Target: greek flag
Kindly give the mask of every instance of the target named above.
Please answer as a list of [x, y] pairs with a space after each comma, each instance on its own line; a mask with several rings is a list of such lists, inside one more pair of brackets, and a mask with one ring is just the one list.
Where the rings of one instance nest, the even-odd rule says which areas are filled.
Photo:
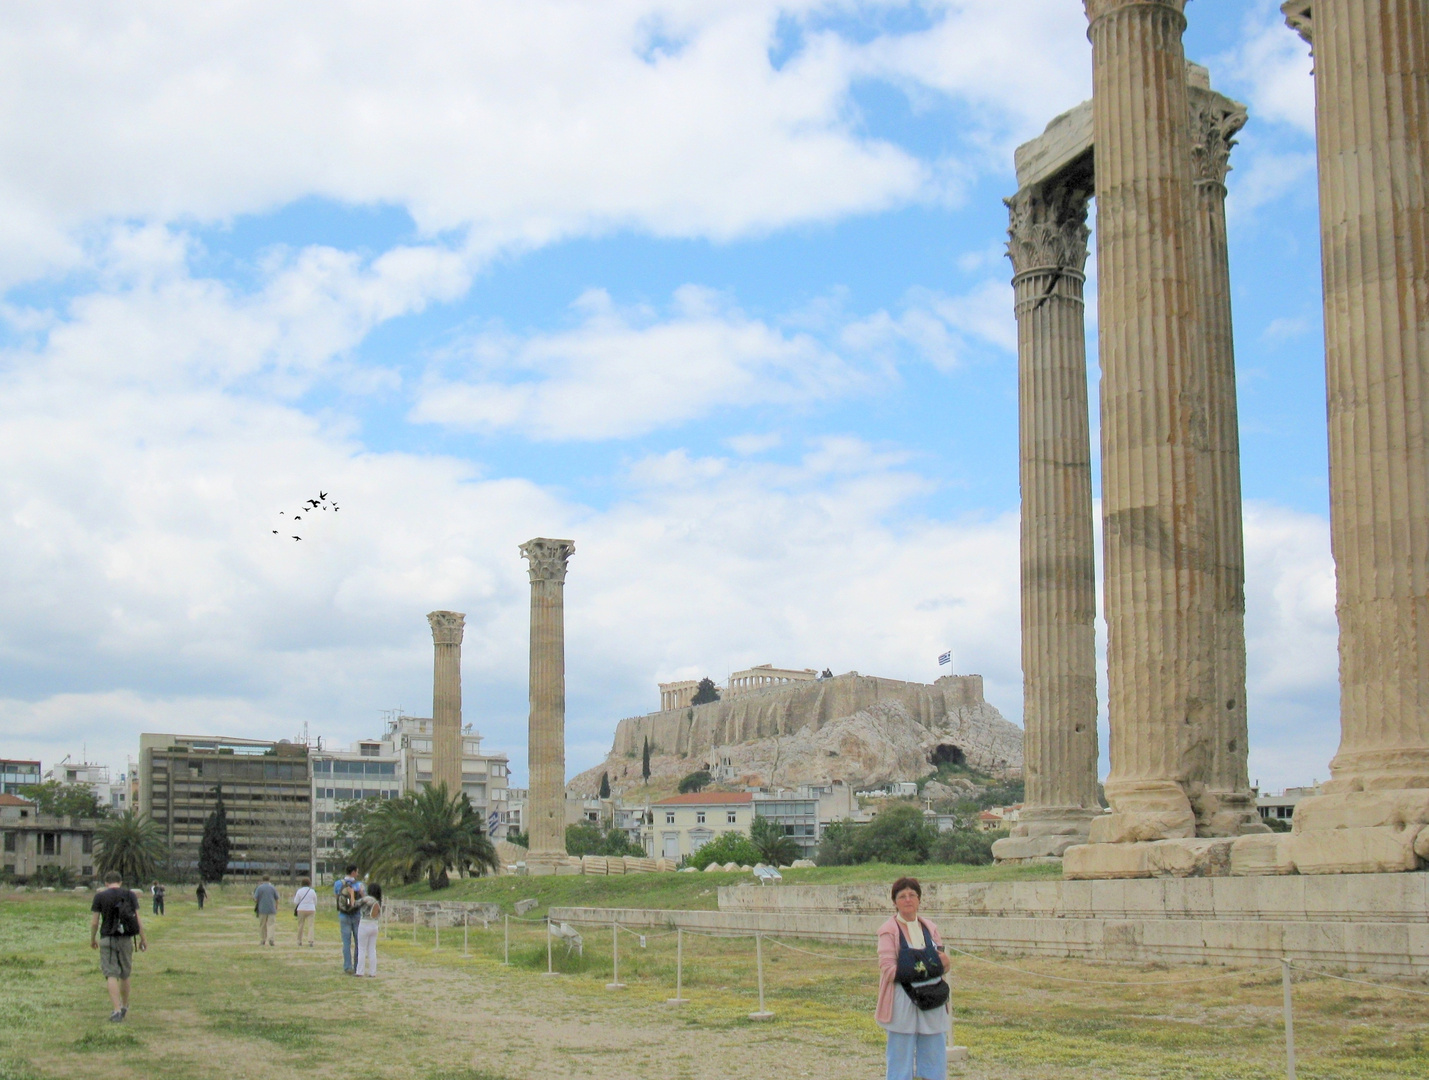
[[492, 835], [499, 825], [499, 812], [493, 810], [489, 815], [487, 833]]
[[938, 659], [939, 666], [949, 665], [951, 662], [951, 651], [949, 651], [941, 654]]

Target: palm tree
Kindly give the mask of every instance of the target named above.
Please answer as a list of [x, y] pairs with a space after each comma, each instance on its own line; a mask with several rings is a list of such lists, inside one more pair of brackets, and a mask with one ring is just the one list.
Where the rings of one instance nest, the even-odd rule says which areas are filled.
[[787, 865], [795, 860], [799, 853], [798, 845], [793, 838], [785, 834], [782, 827], [770, 818], [756, 817], [750, 827], [750, 840], [759, 851], [761, 859], [767, 864], [776, 866]]
[[131, 808], [119, 816], [106, 821], [96, 829], [95, 836], [97, 847], [95, 858], [96, 865], [101, 873], [118, 872], [130, 886], [157, 878], [158, 870], [168, 859], [168, 851], [163, 832], [158, 824]]
[[464, 876], [474, 871], [478, 874], [499, 869], [499, 859], [483, 828], [482, 818], [462, 791], [449, 796], [445, 783], [380, 804], [367, 818], [353, 848], [353, 858], [371, 879], [389, 878], [412, 883], [425, 873], [431, 890], [443, 889], [449, 884], [448, 869], [454, 867]]

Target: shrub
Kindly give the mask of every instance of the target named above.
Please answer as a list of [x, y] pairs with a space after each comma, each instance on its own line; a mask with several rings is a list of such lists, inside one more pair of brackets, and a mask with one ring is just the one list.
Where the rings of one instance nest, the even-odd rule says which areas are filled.
[[686, 864], [702, 870], [711, 863], [722, 864], [732, 862], [741, 865], [751, 865], [763, 861], [759, 851], [745, 834], [737, 832], [728, 832], [721, 835], [707, 843], [685, 860]]
[[591, 855], [614, 856], [645, 856], [644, 850], [630, 840], [627, 833], [622, 830], [613, 828], [606, 830], [593, 823], [578, 823], [567, 826], [565, 836], [566, 852], [572, 856]]
[[756, 817], [750, 827], [750, 841], [760, 853], [760, 861], [777, 866], [791, 864], [799, 855], [799, 847], [792, 837], [785, 833], [783, 826], [768, 818]]
[[679, 782], [678, 791], [680, 794], [698, 792], [713, 781], [712, 774], [706, 770], [698, 770], [687, 775]]
[[939, 833], [933, 843], [931, 853], [932, 862], [971, 865], [988, 865], [994, 862], [991, 849], [994, 841], [1008, 835], [1006, 831], [985, 832], [975, 828], [962, 828]]
[[909, 803], [894, 803], [883, 810], [872, 822], [865, 824], [838, 822], [826, 829], [819, 850], [819, 862], [823, 865], [852, 865], [874, 861], [896, 864], [917, 864], [927, 862], [933, 845], [938, 836], [935, 826], [925, 818], [921, 810]]

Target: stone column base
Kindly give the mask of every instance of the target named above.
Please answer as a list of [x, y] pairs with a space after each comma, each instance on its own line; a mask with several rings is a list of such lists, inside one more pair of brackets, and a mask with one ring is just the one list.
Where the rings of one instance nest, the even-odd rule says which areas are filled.
[[1417, 870], [1429, 859], [1429, 788], [1399, 790], [1359, 791], [1313, 796], [1302, 801], [1296, 808], [1292, 835], [1283, 838], [1285, 858], [1301, 874], [1328, 874], [1398, 872]]
[[1037, 860], [1058, 860], [1069, 847], [1086, 844], [1086, 837], [1074, 835], [1046, 835], [1034, 837], [1006, 837], [993, 842], [992, 853], [996, 863], [1016, 863]]
[[1093, 843], [1069, 847], [1063, 854], [1064, 877], [1070, 879], [1145, 878], [1154, 877], [1209, 877], [1230, 876], [1233, 839], [1229, 838], [1197, 838], [1191, 837], [1127, 843]]
[[1206, 837], [1235, 837], [1239, 836], [1268, 834], [1272, 831], [1261, 819], [1250, 791], [1204, 791], [1194, 803], [1197, 817], [1196, 835]]
[[1060, 858], [1068, 847], [1086, 843], [1091, 822], [1100, 815], [1100, 810], [1074, 806], [1024, 808], [1017, 824], [1012, 828], [1010, 836], [994, 842], [992, 852], [996, 862], [1022, 862]]
[[526, 859], [527, 873], [531, 876], [543, 876], [580, 874], [582, 871], [580, 859], [573, 859], [563, 853], [546, 853], [529, 853]]
[[1176, 781], [1136, 781], [1107, 782], [1104, 788], [1113, 811], [1100, 815], [1091, 823], [1090, 844], [1120, 844], [1194, 838], [1196, 833], [1196, 819], [1186, 792]]
[[1265, 834], [1243, 836], [1234, 841], [1231, 848], [1231, 876], [1270, 876], [1294, 873], [1294, 865], [1289, 860], [1285, 841], [1289, 840], [1288, 834], [1269, 832]]

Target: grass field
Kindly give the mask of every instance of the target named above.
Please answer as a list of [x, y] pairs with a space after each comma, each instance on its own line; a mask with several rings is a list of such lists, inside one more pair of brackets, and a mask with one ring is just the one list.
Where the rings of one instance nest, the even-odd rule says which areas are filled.
[[[509, 912], [516, 899], [533, 898], [541, 904], [533, 914], [543, 915], [548, 906], [594, 906], [697, 910], [717, 909], [717, 886], [733, 885], [758, 886], [750, 872], [714, 872], [642, 874], [607, 876], [492, 877], [454, 880], [450, 887], [435, 894], [423, 883], [393, 890], [394, 896], [418, 900], [431, 899], [496, 902]], [[1061, 879], [1060, 866], [969, 866], [928, 864], [913, 869], [923, 882], [960, 882]], [[877, 863], [846, 867], [824, 867], [783, 871], [784, 884], [831, 884], [890, 883], [909, 869]]]
[[[113, 1026], [95, 956], [88, 948], [88, 897], [76, 894], [0, 894], [0, 1080], [103, 1075], [161, 1080], [326, 1075], [341, 1064], [346, 1075], [403, 1080], [522, 1080], [532, 1077], [698, 1080], [733, 1077], [881, 1078], [883, 1035], [870, 1018], [876, 978], [869, 951], [809, 942], [766, 943], [767, 1002], [776, 1019], [762, 1024], [747, 1020], [757, 1001], [752, 941], [685, 937], [684, 1007], [664, 1004], [674, 989], [674, 938], [621, 936], [621, 978], [628, 988], [612, 992], [610, 930], [589, 929], [583, 956], [553, 953], [561, 977], [547, 978], [545, 938], [540, 924], [513, 923], [512, 967], [502, 967], [502, 931], [470, 931], [464, 956], [462, 929], [434, 931], [395, 925], [380, 945], [381, 971], [374, 981], [342, 976], [334, 915], [320, 916], [318, 948], [299, 950], [292, 944], [293, 920], [280, 914], [280, 946], [260, 949], [247, 894], [235, 887], [200, 914], [189, 899], [175, 895], [168, 916], [148, 919], [152, 948], [137, 960], [131, 1017]], [[1284, 1075], [1279, 970], [1159, 969], [1019, 959], [1003, 961], [1016, 971], [958, 958], [953, 972], [956, 1038], [973, 1052], [963, 1077], [1038, 1080], [1067, 1077], [1270, 1078]], [[1308, 977], [1294, 987], [1300, 1076], [1309, 1080], [1429, 1077], [1429, 997]], [[1125, 982], [1114, 987], [1048, 978]]]

